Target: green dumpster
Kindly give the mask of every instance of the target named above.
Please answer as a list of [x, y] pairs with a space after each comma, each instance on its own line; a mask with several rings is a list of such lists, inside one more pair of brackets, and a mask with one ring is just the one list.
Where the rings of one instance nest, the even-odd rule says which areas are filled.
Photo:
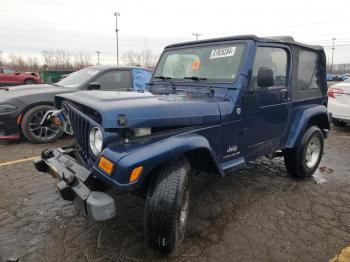
[[48, 84], [52, 84], [57, 82], [61, 80], [62, 75], [63, 75], [69, 74], [75, 71], [69, 70], [43, 70], [39, 72], [41, 78], [44, 82], [44, 83]]

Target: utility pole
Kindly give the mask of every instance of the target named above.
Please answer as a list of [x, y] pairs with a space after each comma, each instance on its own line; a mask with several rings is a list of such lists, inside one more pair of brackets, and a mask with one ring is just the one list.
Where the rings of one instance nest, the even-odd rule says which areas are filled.
[[203, 35], [199, 33], [192, 33], [192, 35], [196, 37], [196, 40], [200, 39], [199, 38], [199, 36]]
[[97, 65], [100, 65], [100, 54], [101, 52], [100, 51], [96, 51], [97, 55]]
[[119, 49], [118, 34], [118, 30], [119, 32], [118, 25], [118, 16], [120, 16], [120, 13], [119, 12], [115, 12], [114, 15], [116, 18], [116, 27], [115, 31], [116, 33], [116, 37], [117, 53], [117, 65], [119, 65]]
[[332, 55], [331, 70], [331, 75], [333, 72], [333, 65], [334, 57], [335, 43], [336, 38], [332, 38]]

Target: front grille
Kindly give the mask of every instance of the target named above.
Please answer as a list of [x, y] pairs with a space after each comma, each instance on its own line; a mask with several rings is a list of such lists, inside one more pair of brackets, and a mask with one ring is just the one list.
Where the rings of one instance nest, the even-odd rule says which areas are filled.
[[69, 104], [65, 103], [65, 105], [69, 112], [69, 118], [74, 134], [79, 151], [82, 157], [86, 164], [90, 165], [91, 161], [89, 153], [89, 132], [91, 128], [90, 121], [87, 120], [86, 116], [85, 116], [78, 110], [73, 106]]

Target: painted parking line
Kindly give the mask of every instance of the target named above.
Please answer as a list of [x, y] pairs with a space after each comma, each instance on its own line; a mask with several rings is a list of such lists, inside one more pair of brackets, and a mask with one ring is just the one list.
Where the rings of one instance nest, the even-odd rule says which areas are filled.
[[38, 157], [28, 157], [30, 158], [25, 158], [12, 161], [4, 162], [5, 163], [0, 163], [0, 167], [5, 166], [11, 165], [24, 162], [30, 161], [35, 159], [36, 158]]

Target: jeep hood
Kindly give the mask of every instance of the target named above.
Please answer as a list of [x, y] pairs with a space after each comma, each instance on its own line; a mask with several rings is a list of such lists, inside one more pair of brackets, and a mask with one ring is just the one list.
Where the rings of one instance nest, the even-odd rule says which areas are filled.
[[191, 96], [183, 94], [157, 95], [148, 92], [142, 93], [133, 92], [85, 91], [81, 91], [75, 93], [56, 95], [56, 103], [59, 108], [62, 100], [68, 100], [93, 109], [97, 111], [101, 116], [102, 120], [102, 126], [105, 128], [119, 128], [117, 119], [120, 114], [126, 116], [126, 123], [125, 127], [160, 127], [164, 126], [169, 127], [197, 125], [210, 124], [216, 124], [220, 123], [220, 111], [218, 103], [223, 102], [224, 98], [213, 97], [208, 95], [200, 96]]

